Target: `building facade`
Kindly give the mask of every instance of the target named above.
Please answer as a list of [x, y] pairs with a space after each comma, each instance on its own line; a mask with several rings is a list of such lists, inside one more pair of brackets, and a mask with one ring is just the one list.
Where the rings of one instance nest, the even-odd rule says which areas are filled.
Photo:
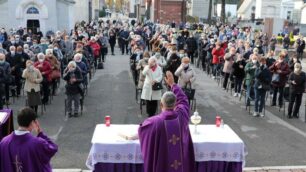
[[88, 22], [91, 18], [94, 19], [97, 15], [102, 3], [105, 1], [99, 0], [93, 2], [93, 6], [90, 7], [91, 0], [0, 0], [0, 20], [0, 26], [8, 29], [21, 27], [30, 29], [34, 32], [37, 32], [39, 30], [45, 33], [49, 31], [66, 30], [68, 31], [74, 28], [75, 23], [83, 21]]
[[[305, 14], [306, 14], [305, 4], [306, 0], [268, 0], [270, 1], [264, 0], [244, 0], [244, 1], [238, 10], [238, 17], [242, 17], [240, 18], [244, 20], [247, 19], [247, 20], [251, 18], [251, 14], [254, 12], [255, 14], [255, 18], [259, 18], [263, 19], [268, 18], [274, 18], [286, 20], [290, 21], [294, 23], [305, 23], [306, 25], [306, 18]], [[303, 16], [303, 10], [305, 11]]]
[[176, 21], [174, 22], [179, 23], [183, 20], [183, 16], [182, 12], [185, 12], [186, 15], [186, 9], [184, 3], [187, 1], [181, 0], [147, 0], [146, 5], [146, 12], [149, 17], [150, 20], [155, 22], [158, 21], [161, 23], [166, 23], [169, 21]]

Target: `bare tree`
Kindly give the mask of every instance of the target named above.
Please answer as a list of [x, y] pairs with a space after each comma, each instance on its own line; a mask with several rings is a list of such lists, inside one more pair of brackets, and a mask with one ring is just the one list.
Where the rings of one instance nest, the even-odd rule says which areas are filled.
[[212, 13], [211, 15], [212, 11], [212, 0], [209, 0], [209, 5], [208, 18], [208, 23], [211, 24], [211, 23]]
[[221, 3], [221, 22], [225, 23], [225, 17], [226, 19], [225, 11], [225, 7], [226, 3], [224, 2], [227, 0], [222, 0]]

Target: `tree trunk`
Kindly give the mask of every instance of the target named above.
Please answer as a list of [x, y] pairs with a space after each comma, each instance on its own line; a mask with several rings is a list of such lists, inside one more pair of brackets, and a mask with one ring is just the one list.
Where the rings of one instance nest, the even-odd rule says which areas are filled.
[[211, 12], [212, 14], [212, 0], [209, 0], [209, 5], [208, 18], [208, 22], [209, 24], [213, 23], [211, 22], [212, 16]]
[[221, 9], [221, 22], [224, 23], [225, 23], [225, 17], [226, 19], [225, 10], [225, 0], [222, 0]]

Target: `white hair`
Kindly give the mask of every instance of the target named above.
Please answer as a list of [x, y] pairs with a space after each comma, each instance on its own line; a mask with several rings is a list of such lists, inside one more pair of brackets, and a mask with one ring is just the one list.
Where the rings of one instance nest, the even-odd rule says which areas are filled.
[[157, 58], [153, 56], [149, 58], [148, 63], [152, 63], [154, 60], [155, 64], [157, 62]]
[[53, 54], [53, 49], [46, 49], [46, 52], [45, 52], [47, 56], [49, 53]]
[[77, 60], [75, 59], [80, 58], [81, 59], [83, 55], [80, 53], [78, 53], [74, 55], [74, 60]]
[[39, 53], [37, 56], [38, 59], [44, 59], [45, 57], [46, 56], [42, 53]]
[[77, 65], [75, 61], [70, 61], [68, 64], [68, 66], [72, 66], [71, 65], [75, 67], [77, 66]]

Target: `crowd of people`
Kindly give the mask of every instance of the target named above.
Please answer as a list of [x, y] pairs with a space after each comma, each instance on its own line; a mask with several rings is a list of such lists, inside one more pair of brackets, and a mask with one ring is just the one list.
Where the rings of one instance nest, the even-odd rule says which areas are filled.
[[[216, 25], [197, 24], [193, 25], [194, 30], [188, 30], [186, 25], [180, 25], [180, 29], [175, 28], [175, 24], [144, 23], [107, 21], [105, 22], [78, 23], [71, 32], [61, 31], [44, 36], [41, 32], [36, 34], [29, 30], [21, 28], [14, 33], [8, 35], [5, 30], [1, 28], [0, 39], [0, 110], [5, 104], [9, 106], [11, 97], [20, 97], [23, 89], [26, 94], [28, 108], [22, 109], [17, 116], [19, 127], [16, 131], [3, 139], [0, 144], [0, 169], [9, 169], [24, 168], [33, 171], [51, 171], [50, 160], [58, 150], [57, 146], [43, 133], [37, 120], [38, 105], [46, 105], [56, 93], [62, 78], [65, 82], [65, 86], [67, 98], [67, 109], [69, 117], [77, 117], [79, 112], [80, 99], [84, 99], [88, 83], [93, 76], [96, 69], [102, 69], [110, 46], [110, 54], [115, 55], [115, 46], [117, 42], [122, 54], [129, 55], [131, 70], [135, 87], [141, 91], [141, 103], [146, 105], [146, 111], [149, 117], [140, 125], [138, 135], [134, 139], [140, 139], [141, 147], [144, 158], [144, 171], [153, 171], [152, 163], [157, 164], [161, 170], [171, 168], [164, 163], [174, 158], [173, 154], [154, 154], [160, 151], [155, 149], [160, 144], [164, 144], [169, 131], [175, 131], [175, 134], [183, 138], [178, 142], [183, 146], [179, 148], [167, 147], [163, 153], [169, 151], [173, 153], [183, 151], [188, 158], [188, 162], [178, 155], [179, 161], [184, 168], [194, 172], [194, 153], [188, 125], [190, 114], [190, 101], [194, 99], [196, 77], [195, 66], [211, 75], [212, 79], [222, 79], [222, 86], [223, 90], [234, 89], [234, 97], [241, 97], [245, 89], [245, 103], [248, 107], [253, 100], [255, 105], [253, 116], [265, 117], [263, 112], [266, 102], [266, 94], [271, 95], [271, 106], [284, 107], [284, 98], [289, 100], [287, 114], [288, 118], [298, 118], [303, 94], [305, 90], [305, 74], [302, 70], [301, 62], [306, 43], [300, 34], [293, 47], [287, 33], [285, 35], [281, 45], [277, 45], [276, 35], [269, 38], [267, 34], [260, 31], [256, 31], [249, 27], [242, 27], [217, 23]], [[19, 159], [27, 166], [9, 165], [13, 159], [10, 154], [13, 154], [17, 164]], [[30, 155], [35, 157], [34, 161], [29, 161], [21, 155]], [[160, 101], [161, 114], [157, 116], [158, 101]], [[34, 129], [38, 133], [36, 138], [30, 134]], [[295, 54], [287, 53], [290, 48], [295, 48]], [[15, 147], [14, 151], [10, 151], [10, 143]], [[169, 91], [162, 94], [166, 87]], [[157, 133], [161, 137], [152, 137]], [[280, 46], [282, 51], [277, 51]]]
[[[154, 86], [161, 82], [162, 75], [163, 77], [166, 71], [171, 71], [174, 75], [174, 80], [183, 88], [189, 99], [194, 98], [189, 96], [190, 90], [186, 87], [193, 88], [196, 77], [193, 66], [198, 67], [211, 74], [213, 79], [221, 78], [222, 82], [222, 88], [225, 90], [229, 88], [234, 90], [234, 97], [241, 97], [244, 89], [245, 91], [245, 102], [248, 107], [253, 100], [255, 105], [253, 116], [264, 116], [263, 110], [267, 95], [272, 95], [271, 106], [275, 106], [284, 107], [284, 98], [290, 102], [287, 111], [288, 118], [299, 118], [299, 110], [305, 88], [305, 74], [302, 70], [301, 60], [303, 59], [303, 54], [305, 47], [304, 37], [300, 34], [293, 45], [290, 44], [289, 34], [285, 34], [281, 44], [277, 45], [276, 34], [269, 38], [268, 34], [250, 27], [240, 27], [235, 25], [215, 24], [217, 25], [195, 24], [195, 30], [189, 30], [185, 28], [178, 30], [172, 24], [164, 25], [157, 23], [149, 23], [144, 25], [135, 25], [129, 32], [127, 28], [118, 36], [122, 41], [122, 55], [126, 47], [126, 41], [129, 41], [128, 51], [130, 52], [131, 68], [135, 84], [138, 88], [142, 90], [141, 98], [147, 106], [147, 113], [150, 117], [156, 113], [157, 103], [161, 96], [161, 89], [155, 90]], [[289, 49], [294, 52], [289, 55]]]

